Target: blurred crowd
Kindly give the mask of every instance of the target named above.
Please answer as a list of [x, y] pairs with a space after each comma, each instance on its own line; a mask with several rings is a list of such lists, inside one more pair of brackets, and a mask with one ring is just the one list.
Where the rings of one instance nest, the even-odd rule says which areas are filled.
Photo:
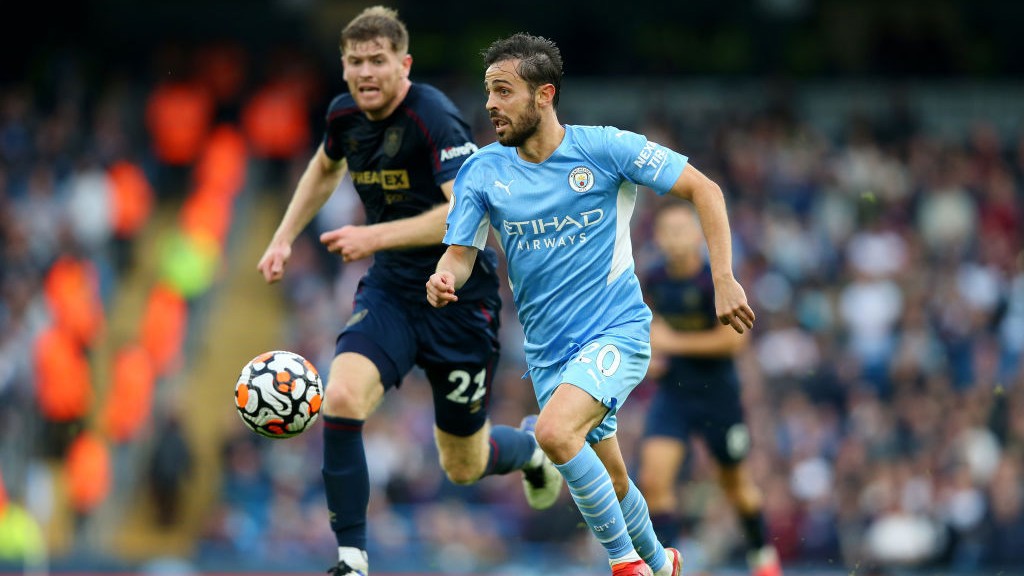
[[[694, 118], [640, 117], [622, 125], [689, 155], [693, 163], [723, 187], [732, 215], [736, 269], [759, 316], [750, 346], [740, 358], [745, 407], [753, 438], [752, 468], [765, 493], [769, 533], [786, 566], [929, 568], [970, 572], [1024, 567], [1024, 235], [1024, 127], [1006, 128], [983, 117], [957, 135], [930, 133], [910, 107], [894, 104], [886, 115], [851, 115], [838, 131], [826, 133], [781, 99], [779, 104]], [[109, 217], [109, 168], [124, 160], [136, 165], [157, 188], [169, 180], [158, 155], [148, 151], [153, 137], [140, 120], [150, 86], [125, 80], [88, 97], [73, 73], [60, 72], [61, 85], [42, 92], [25, 85], [0, 87], [0, 462], [9, 497], [0, 499], [0, 535], [6, 510], [28, 509], [44, 530], [54, 510], [35, 464], [63, 452], [81, 429], [82, 412], [52, 425], [61, 408], [34, 379], [36, 342], [58, 316], [42, 287], [61, 255], [88, 264], [86, 284], [105, 309], [116, 301], [118, 282], [132, 265], [131, 239], [138, 228], [117, 235]], [[541, 513], [527, 509], [517, 475], [490, 478], [472, 487], [455, 486], [443, 478], [433, 445], [431, 395], [421, 372], [414, 372], [364, 427], [371, 478], [370, 551], [376, 570], [421, 569], [441, 565], [451, 572], [505, 568], [521, 575], [569, 563], [591, 570], [600, 558], [569, 500]], [[221, 495], [205, 523], [192, 561], [201, 566], [321, 569], [334, 553], [320, 479], [320, 424], [289, 441], [267, 441], [238, 426], [223, 429]], [[366, 261], [343, 265], [321, 248], [318, 233], [362, 218], [352, 190], [340, 190], [297, 242], [282, 289], [291, 314], [281, 342], [326, 370]], [[715, 487], [709, 459], [697, 443], [679, 486], [688, 520], [680, 545], [692, 570], [742, 565], [742, 536], [731, 509]], [[507, 292], [502, 331], [503, 353], [490, 407], [493, 422], [512, 425], [537, 408], [523, 363], [522, 334]], [[250, 198], [282, 209], [320, 129], [318, 107], [306, 91], [313, 120], [281, 150], [254, 155], [268, 181], [249, 185]], [[653, 383], [643, 383], [620, 414], [620, 442], [631, 466]], [[635, 256], [641, 270], [656, 258], [648, 225], [662, 200], [644, 190], [632, 222]], [[77, 349], [89, 353], [103, 329], [76, 332]], [[492, 141], [488, 124], [475, 125], [480, 145]], [[480, 101], [458, 102], [472, 119]]]
[[[151, 211], [152, 193], [132, 144], [143, 137], [132, 117], [137, 100], [130, 85], [111, 82], [102, 93], [91, 93], [80, 68], [70, 61], [52, 61], [39, 74], [53, 84], [18, 83], [0, 86], [0, 462], [7, 496], [0, 499], [0, 532], [20, 537], [5, 540], [0, 562], [25, 557], [40, 563], [45, 556], [44, 535], [55, 515], [54, 486], [72, 478], [89, 478], [78, 482], [70, 481], [66, 506], [82, 512], [96, 504], [105, 494], [106, 451], [84, 425], [95, 401], [89, 356], [100, 346], [106, 331], [105, 311], [116, 298], [120, 276], [132, 266], [130, 245]], [[123, 412], [120, 402], [108, 405], [120, 413], [107, 420], [112, 434], [133, 430], [147, 411]], [[141, 369], [123, 380], [142, 385], [148, 369]]]
[[[243, 191], [250, 154], [267, 161], [308, 145], [302, 78], [269, 63], [245, 97], [244, 54], [236, 45], [212, 44], [193, 51], [170, 48], [157, 54], [154, 69], [176, 71], [172, 77], [148, 80], [122, 72], [94, 73], [86, 55], [68, 53], [38, 60], [31, 76], [0, 85], [0, 469], [3, 479], [0, 502], [0, 534], [26, 535], [5, 541], [0, 560], [45, 563], [48, 552], [105, 556], [110, 534], [97, 535], [118, 521], [93, 524], [99, 515], [117, 518], [128, 510], [137, 488], [153, 499], [158, 523], [175, 522], [183, 483], [192, 471], [179, 408], [190, 403], [180, 377], [195, 355], [185, 344], [202, 338], [189, 328], [225, 257], [236, 197]], [[161, 230], [140, 253], [138, 239], [156, 225]], [[165, 222], [154, 222], [158, 207], [163, 207]], [[137, 279], [125, 297], [129, 277]]]

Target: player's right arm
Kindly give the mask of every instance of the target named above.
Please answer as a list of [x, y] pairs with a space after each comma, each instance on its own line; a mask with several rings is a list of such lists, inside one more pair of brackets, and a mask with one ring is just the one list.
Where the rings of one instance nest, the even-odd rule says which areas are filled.
[[458, 300], [455, 291], [463, 286], [472, 273], [479, 250], [485, 249], [489, 231], [488, 208], [472, 183], [481, 169], [478, 157], [470, 157], [458, 172], [449, 200], [446, 232], [443, 240], [448, 246], [426, 284], [427, 300], [432, 306], [439, 308]]
[[430, 276], [426, 284], [427, 300], [432, 306], [439, 308], [458, 300], [455, 291], [463, 286], [472, 272], [478, 252], [477, 248], [470, 246], [450, 245], [439, 261], [434, 274]]
[[655, 315], [651, 325], [651, 346], [653, 352], [673, 356], [681, 356], [705, 358], [725, 358], [733, 356], [743, 347], [748, 340], [746, 334], [739, 333], [730, 326], [724, 325], [717, 325], [707, 330], [693, 331], [680, 331], [675, 329], [661, 316]]
[[304, 229], [323, 206], [337, 187], [346, 173], [348, 165], [344, 159], [334, 160], [327, 156], [321, 143], [299, 180], [292, 198], [279, 225], [258, 264], [257, 268], [268, 283], [275, 283], [283, 277], [285, 265], [290, 257], [292, 244], [300, 232]]

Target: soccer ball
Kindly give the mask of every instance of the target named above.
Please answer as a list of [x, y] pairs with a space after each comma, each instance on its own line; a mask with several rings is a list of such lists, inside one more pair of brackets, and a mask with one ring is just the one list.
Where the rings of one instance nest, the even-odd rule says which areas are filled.
[[288, 438], [301, 433], [317, 420], [322, 402], [323, 388], [320, 376], [314, 366], [301, 355], [288, 351], [270, 351], [256, 356], [243, 367], [235, 388], [235, 401], [237, 410], [244, 424], [256, 433], [275, 439]]

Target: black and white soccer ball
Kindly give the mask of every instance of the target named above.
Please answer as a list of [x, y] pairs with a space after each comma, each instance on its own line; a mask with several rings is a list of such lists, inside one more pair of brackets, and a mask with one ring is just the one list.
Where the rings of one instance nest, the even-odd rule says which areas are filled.
[[262, 353], [251, 360], [243, 367], [235, 388], [236, 408], [244, 424], [256, 433], [275, 439], [288, 438], [299, 434], [311, 426], [318, 418], [323, 398], [323, 385], [318, 372], [312, 364], [302, 356], [293, 352], [279, 350]]

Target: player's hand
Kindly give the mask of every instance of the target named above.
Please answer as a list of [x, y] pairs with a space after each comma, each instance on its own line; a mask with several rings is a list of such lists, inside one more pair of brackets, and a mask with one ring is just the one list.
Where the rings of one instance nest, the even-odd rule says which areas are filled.
[[660, 316], [655, 316], [652, 320], [650, 330], [650, 341], [652, 350], [657, 351], [665, 350], [669, 348], [676, 335], [674, 329]]
[[458, 300], [455, 290], [455, 276], [450, 272], [442, 271], [431, 275], [426, 284], [427, 301], [435, 308], [440, 308]]
[[271, 242], [258, 263], [257, 269], [263, 276], [266, 282], [272, 284], [282, 279], [284, 274], [285, 267], [291, 254], [291, 246], [287, 243]]
[[660, 379], [667, 373], [669, 362], [669, 355], [657, 353], [653, 353], [649, 362], [647, 371], [645, 375], [645, 379]]
[[340, 255], [344, 262], [351, 262], [372, 256], [379, 248], [378, 244], [379, 236], [368, 226], [347, 225], [337, 229], [320, 234], [320, 240], [330, 252]]
[[737, 332], [742, 334], [747, 330], [752, 329], [755, 319], [755, 314], [748, 304], [744, 289], [733, 277], [715, 280], [715, 287], [716, 314], [721, 324], [730, 326]]

